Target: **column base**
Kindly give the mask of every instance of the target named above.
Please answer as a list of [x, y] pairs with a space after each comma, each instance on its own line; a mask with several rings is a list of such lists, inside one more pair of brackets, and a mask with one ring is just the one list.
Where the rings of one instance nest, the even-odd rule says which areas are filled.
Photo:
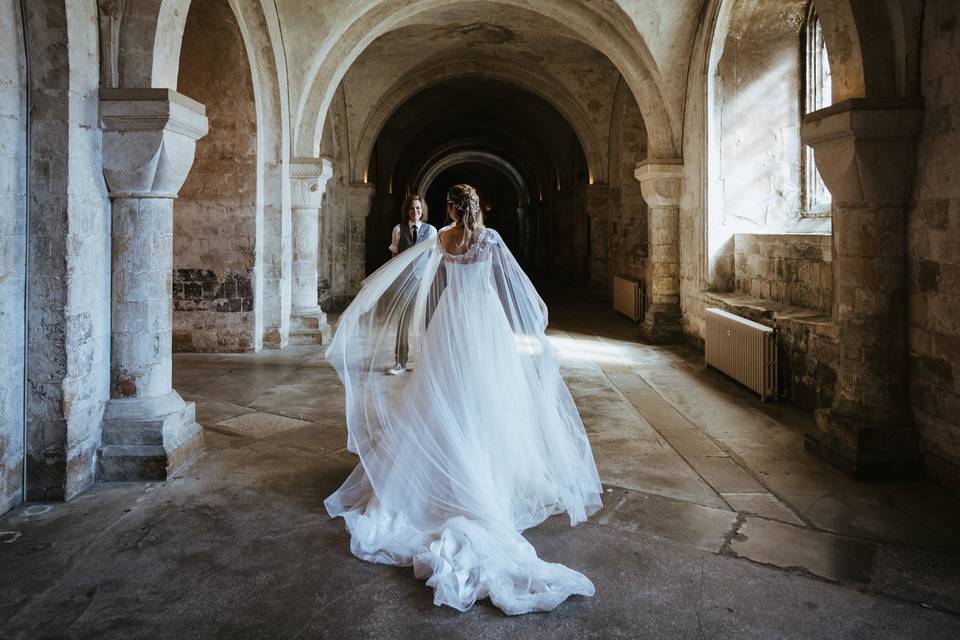
[[194, 458], [203, 446], [203, 432], [195, 418], [195, 404], [183, 400], [175, 390], [161, 398], [129, 400], [110, 399], [104, 411], [102, 438], [98, 459], [98, 479], [104, 481], [130, 481], [167, 480]]
[[296, 308], [292, 311], [289, 334], [289, 343], [298, 345], [311, 344], [324, 344], [328, 342], [331, 334], [331, 330], [328, 324], [326, 315], [319, 306], [314, 307]]
[[648, 308], [641, 326], [641, 332], [644, 338], [654, 344], [664, 344], [683, 342], [682, 319], [679, 305], [671, 304], [654, 304]]
[[270, 349], [283, 349], [288, 345], [289, 341], [288, 336], [278, 328], [273, 328], [265, 331], [263, 338], [263, 347]]
[[925, 466], [917, 431], [910, 427], [877, 424], [862, 416], [834, 409], [821, 409], [816, 412], [817, 431], [805, 434], [805, 449], [839, 470], [859, 480], [875, 481], [884, 480], [914, 480], [923, 478]]

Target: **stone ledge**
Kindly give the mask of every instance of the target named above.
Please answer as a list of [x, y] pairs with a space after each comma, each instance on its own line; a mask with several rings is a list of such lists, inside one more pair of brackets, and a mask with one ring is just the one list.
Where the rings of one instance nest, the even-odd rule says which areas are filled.
[[756, 322], [767, 325], [782, 323], [793, 323], [804, 326], [820, 336], [836, 339], [837, 330], [831, 315], [815, 309], [799, 307], [733, 292], [728, 293], [716, 292], [701, 292], [701, 300], [721, 307]]

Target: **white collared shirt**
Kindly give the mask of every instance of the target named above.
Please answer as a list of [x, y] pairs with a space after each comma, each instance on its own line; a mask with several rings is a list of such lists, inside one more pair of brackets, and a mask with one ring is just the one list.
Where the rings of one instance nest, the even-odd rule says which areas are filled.
[[[391, 243], [388, 249], [395, 255], [399, 253], [399, 244], [401, 232], [401, 225], [399, 224], [394, 227], [391, 238]], [[407, 222], [408, 227], [411, 227], [411, 232], [414, 239], [416, 242], [421, 226], [426, 223], [418, 219], [416, 222]], [[428, 237], [432, 237], [436, 234], [436, 230], [431, 225]]]

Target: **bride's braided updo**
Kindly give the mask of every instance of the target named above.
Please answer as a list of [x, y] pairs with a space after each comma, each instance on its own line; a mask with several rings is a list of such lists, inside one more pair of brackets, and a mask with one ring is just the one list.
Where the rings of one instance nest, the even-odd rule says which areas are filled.
[[459, 184], [450, 188], [447, 195], [447, 202], [453, 206], [457, 213], [457, 218], [455, 225], [460, 227], [463, 232], [461, 245], [467, 245], [473, 237], [475, 230], [483, 225], [483, 218], [478, 193], [472, 186], [465, 184]]

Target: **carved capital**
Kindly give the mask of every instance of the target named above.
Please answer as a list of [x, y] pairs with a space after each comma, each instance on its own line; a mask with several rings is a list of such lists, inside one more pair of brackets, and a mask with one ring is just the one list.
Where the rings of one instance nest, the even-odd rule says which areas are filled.
[[922, 105], [918, 99], [852, 99], [809, 114], [804, 119], [801, 128], [801, 140], [814, 149], [817, 168], [836, 203], [846, 205], [896, 206], [905, 204], [911, 196], [916, 166], [916, 147], [923, 120]]
[[322, 197], [325, 191], [327, 182], [333, 176], [333, 167], [331, 161], [326, 158], [303, 158], [290, 160], [290, 170], [292, 205], [293, 209], [317, 209], [321, 207]]
[[105, 88], [100, 90], [100, 123], [103, 130], [103, 171], [111, 198], [175, 198], [186, 178], [194, 160], [196, 141], [207, 133], [207, 121], [204, 105], [174, 91], [167, 89], [115, 89]]
[[678, 207], [681, 195], [683, 166], [681, 159], [648, 159], [638, 164], [634, 174], [636, 179], [640, 181], [642, 195], [649, 208]]

